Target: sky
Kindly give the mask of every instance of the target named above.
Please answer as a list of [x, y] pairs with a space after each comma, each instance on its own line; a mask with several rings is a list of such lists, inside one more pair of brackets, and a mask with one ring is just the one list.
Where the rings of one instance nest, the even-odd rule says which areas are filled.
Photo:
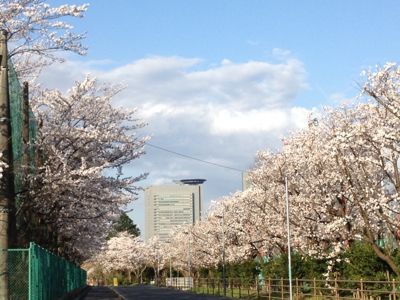
[[[282, 138], [307, 126], [307, 120], [325, 106], [337, 106], [359, 95], [363, 79], [361, 72], [390, 62], [397, 62], [400, 51], [399, 31], [400, 27], [400, 3], [396, 0], [335, 0], [272, 1], [262, 0], [157, 0], [136, 1], [128, 0], [93, 0], [84, 19], [70, 20], [77, 32], [86, 32], [87, 56], [67, 55], [65, 63], [53, 65], [43, 73], [40, 79], [44, 86], [66, 90], [77, 80], [81, 80], [87, 72], [105, 82], [123, 84], [127, 88], [113, 101], [117, 107], [138, 107], [138, 118], [149, 124], [137, 134], [151, 136], [151, 144], [180, 153], [236, 169], [232, 170], [205, 164], [150, 147], [146, 147], [146, 154], [123, 170], [128, 177], [148, 171], [149, 177], [138, 184], [143, 187], [185, 178], [205, 178], [203, 207], [222, 196], [233, 193], [242, 187], [241, 171], [253, 167], [257, 150], [279, 150]], [[131, 217], [144, 232], [144, 209], [143, 192], [129, 207]], [[82, 4], [87, 2], [52, 0], [50, 4]]]

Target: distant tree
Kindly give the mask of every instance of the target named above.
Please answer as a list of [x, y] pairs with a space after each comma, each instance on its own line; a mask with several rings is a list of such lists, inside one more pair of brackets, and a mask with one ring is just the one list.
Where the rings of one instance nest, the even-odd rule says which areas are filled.
[[[327, 265], [326, 260], [314, 258], [310, 256], [305, 256], [300, 253], [296, 252], [292, 252], [291, 258], [292, 274], [293, 278], [315, 278], [322, 279], [323, 275], [326, 271]], [[268, 261], [262, 264], [263, 274], [266, 278], [288, 278], [288, 256], [285, 252], [281, 254], [273, 257]]]
[[[369, 243], [362, 241], [355, 241], [343, 255], [340, 266], [340, 272], [343, 278], [354, 280], [358, 280], [362, 278], [367, 278], [373, 280], [388, 280], [396, 274], [391, 269], [386, 262], [379, 258], [379, 257]], [[397, 264], [395, 253], [394, 258]]]
[[110, 232], [108, 236], [108, 239], [112, 238], [118, 235], [118, 233], [125, 232], [127, 232], [133, 236], [136, 237], [140, 235], [140, 230], [130, 217], [124, 212], [122, 212], [119, 219], [117, 221], [113, 222], [112, 230]]

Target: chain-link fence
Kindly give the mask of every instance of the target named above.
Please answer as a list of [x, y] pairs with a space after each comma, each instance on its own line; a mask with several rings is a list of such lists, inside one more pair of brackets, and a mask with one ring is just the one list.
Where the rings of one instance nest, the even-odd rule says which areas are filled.
[[[34, 168], [34, 164], [35, 156], [33, 144], [37, 129], [37, 124], [33, 114], [29, 108], [28, 93], [28, 87], [27, 83], [21, 84], [11, 61], [8, 62], [9, 70], [8, 74], [9, 82], [10, 110], [10, 120], [12, 147], [12, 151], [14, 178], [14, 190], [17, 196], [26, 188], [24, 181], [24, 174], [26, 174]], [[18, 208], [20, 198], [17, 198], [16, 204]]]
[[29, 299], [29, 249], [8, 249], [8, 259], [9, 281], [9, 300], [16, 300]]
[[86, 285], [86, 271], [85, 271], [74, 264], [32, 243], [31, 242], [30, 252], [31, 258], [30, 291], [31, 296], [29, 300], [34, 300], [57, 299], [69, 292]]
[[70, 292], [86, 286], [86, 271], [82, 269], [78, 266], [44, 249], [31, 242], [29, 249], [8, 249], [9, 299], [12, 300], [47, 300], [58, 299]]
[[35, 174], [38, 160], [35, 142], [37, 131], [37, 123], [29, 104], [29, 90], [27, 82], [21, 84], [12, 62], [10, 59], [8, 65], [9, 104], [10, 106], [10, 127], [12, 158], [11, 164], [13, 185], [11, 188], [14, 196], [15, 220], [13, 220], [16, 232], [16, 240], [12, 243], [19, 247], [27, 247], [30, 239], [38, 240], [35, 233], [47, 228], [41, 224], [38, 216], [29, 208], [31, 204], [28, 191], [29, 187], [28, 178], [30, 174]]

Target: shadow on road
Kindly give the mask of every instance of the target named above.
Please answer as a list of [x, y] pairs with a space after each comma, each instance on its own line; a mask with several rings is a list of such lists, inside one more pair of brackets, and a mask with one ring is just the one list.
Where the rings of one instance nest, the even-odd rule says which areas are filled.
[[153, 286], [143, 285], [139, 285], [132, 287], [122, 287], [114, 288], [117, 292], [127, 300], [135, 299], [136, 300], [199, 300], [213, 300], [220, 299], [218, 300], [229, 299], [227, 298], [214, 296], [200, 295], [194, 294], [187, 292], [166, 288], [158, 288]]
[[115, 300], [120, 299], [116, 293], [110, 289], [106, 287], [92, 287], [88, 293], [83, 299], [84, 300]]

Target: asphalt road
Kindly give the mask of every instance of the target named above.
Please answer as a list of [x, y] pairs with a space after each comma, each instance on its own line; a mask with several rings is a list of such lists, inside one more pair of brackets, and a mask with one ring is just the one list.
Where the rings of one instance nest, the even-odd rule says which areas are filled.
[[84, 300], [115, 300], [120, 299], [116, 293], [110, 289], [106, 287], [91, 287], [88, 293], [83, 299]]
[[[228, 298], [213, 296], [202, 295], [198, 295], [187, 292], [166, 288], [158, 288], [153, 286], [145, 285], [140, 285], [132, 287], [123, 287], [113, 288], [117, 294], [123, 297], [121, 299], [129, 300], [133, 299], [138, 300], [218, 300], [228, 300]], [[111, 297], [112, 298], [105, 298], [98, 292], [98, 298], [84, 298], [85, 300], [100, 299], [104, 300], [113, 299], [119, 299]], [[95, 292], [97, 288], [92, 288], [91, 292]], [[88, 296], [92, 297], [89, 292]]]

